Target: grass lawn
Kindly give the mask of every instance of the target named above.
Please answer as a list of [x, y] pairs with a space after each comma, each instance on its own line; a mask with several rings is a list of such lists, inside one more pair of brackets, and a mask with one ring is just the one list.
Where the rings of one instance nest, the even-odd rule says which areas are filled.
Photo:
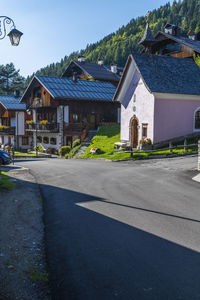
[[4, 172], [2, 170], [1, 174], [0, 185], [0, 190], [3, 189], [11, 190], [14, 186], [14, 182], [10, 181], [10, 177]]
[[[186, 154], [184, 150], [185, 149], [173, 149], [172, 153], [168, 150], [159, 151], [153, 152], [133, 153], [133, 158], [130, 157], [130, 153], [126, 153], [123, 151], [121, 151], [114, 149], [114, 143], [120, 141], [120, 126], [118, 125], [115, 125], [111, 126], [105, 126], [101, 127], [96, 136], [93, 138], [91, 143], [89, 147], [86, 151], [84, 155], [78, 157], [85, 158], [103, 158], [111, 160], [134, 159], [132, 160], [141, 159], [146, 159], [150, 156], [155, 155], [168, 155], [177, 154], [184, 155]], [[90, 153], [91, 148], [98, 148], [100, 149], [102, 153], [98, 154], [94, 153], [94, 154]], [[187, 153], [193, 152], [197, 152], [197, 147], [193, 147], [190, 149], [188, 149]]]
[[34, 156], [37, 154], [33, 153], [29, 153], [19, 152], [15, 152], [15, 156], [25, 155], [26, 156]]

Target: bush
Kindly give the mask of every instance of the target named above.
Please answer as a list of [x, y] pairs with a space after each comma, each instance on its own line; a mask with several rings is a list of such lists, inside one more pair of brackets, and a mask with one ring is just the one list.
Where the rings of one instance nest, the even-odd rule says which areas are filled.
[[43, 153], [43, 148], [41, 144], [40, 143], [37, 147], [37, 151]]
[[139, 142], [139, 144], [152, 145], [152, 142], [150, 138], [142, 138]]
[[59, 149], [59, 153], [61, 157], [63, 157], [70, 152], [71, 148], [70, 146], [63, 146]]
[[48, 148], [47, 151], [48, 154], [51, 154], [58, 155], [58, 150], [54, 148]]
[[27, 149], [27, 153], [29, 153], [33, 151], [32, 149]]
[[80, 139], [77, 139], [73, 142], [72, 147], [73, 148], [74, 148], [78, 146], [78, 144], [79, 146], [81, 142]]
[[72, 158], [73, 156], [73, 154], [72, 153], [68, 153], [66, 154], [65, 155], [65, 159]]

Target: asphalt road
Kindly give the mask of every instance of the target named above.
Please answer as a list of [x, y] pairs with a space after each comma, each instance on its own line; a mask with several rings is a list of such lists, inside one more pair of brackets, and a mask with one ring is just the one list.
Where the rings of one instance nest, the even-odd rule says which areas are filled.
[[20, 162], [19, 164], [30, 168], [37, 178], [44, 198], [44, 217], [46, 229], [47, 257], [49, 265], [54, 300], [110, 300], [114, 299], [127, 300], [176, 300], [180, 299], [191, 300], [200, 299], [200, 184], [191, 180], [197, 166], [197, 157], [169, 159], [114, 163], [102, 161], [50, 159], [45, 160]]

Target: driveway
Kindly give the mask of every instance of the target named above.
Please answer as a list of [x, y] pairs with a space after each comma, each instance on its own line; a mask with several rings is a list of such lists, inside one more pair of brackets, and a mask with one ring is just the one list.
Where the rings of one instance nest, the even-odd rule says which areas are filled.
[[164, 299], [169, 300], [182, 299], [193, 300], [200, 299], [200, 184], [191, 180], [197, 166], [197, 157], [187, 157], [171, 159], [113, 163], [103, 161], [50, 159], [44, 160], [19, 162], [19, 164], [30, 168], [37, 178], [44, 198], [44, 217], [46, 233], [47, 257], [50, 271], [53, 294], [55, 300], [109, 300], [115, 299], [126, 300], [130, 299], [139, 300], [157, 300]]

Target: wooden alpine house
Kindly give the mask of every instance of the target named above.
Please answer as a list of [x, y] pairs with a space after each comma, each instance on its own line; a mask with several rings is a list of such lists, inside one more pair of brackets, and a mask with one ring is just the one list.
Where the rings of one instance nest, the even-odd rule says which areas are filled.
[[115, 123], [120, 122], [119, 118], [120, 112], [119, 114], [120, 107], [119, 103], [113, 103], [112, 99], [116, 90], [115, 86], [108, 82], [102, 82], [77, 79], [77, 76], [73, 76], [73, 79], [42, 76], [34, 76], [21, 99], [21, 103], [26, 103], [26, 107], [32, 112], [33, 117], [32, 121], [26, 124], [26, 130], [33, 133], [34, 145], [36, 145], [36, 135], [37, 137], [37, 143], [41, 143], [44, 148], [53, 148], [58, 149], [64, 145], [71, 145], [74, 140], [80, 138], [82, 142], [87, 135], [88, 131], [97, 129], [99, 125], [107, 123]]

